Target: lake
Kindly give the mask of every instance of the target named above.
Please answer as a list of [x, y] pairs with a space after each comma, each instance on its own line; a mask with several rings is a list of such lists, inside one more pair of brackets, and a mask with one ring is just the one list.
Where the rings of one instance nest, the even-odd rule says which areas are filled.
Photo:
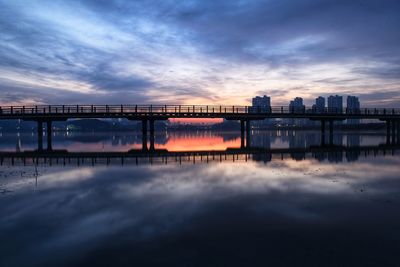
[[157, 132], [155, 140], [157, 153], [141, 152], [142, 144], [140, 133], [54, 133], [52, 151], [33, 152], [37, 149], [37, 136], [29, 133], [4, 133], [0, 135], [1, 164], [0, 173], [0, 266], [262, 266], [400, 266], [398, 254], [400, 247], [400, 150], [398, 145], [386, 145], [386, 135], [379, 133], [335, 132], [333, 145], [321, 147], [319, 131], [253, 131], [251, 139], [251, 149], [241, 149], [240, 135], [236, 132], [217, 132], [209, 131], [171, 132]]

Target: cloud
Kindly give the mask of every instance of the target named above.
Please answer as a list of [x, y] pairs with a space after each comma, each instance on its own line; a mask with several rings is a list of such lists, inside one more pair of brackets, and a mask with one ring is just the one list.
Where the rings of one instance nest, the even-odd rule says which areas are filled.
[[[0, 78], [15, 86], [22, 87], [42, 101], [52, 101], [41, 97], [43, 88], [58, 88], [64, 91], [60, 101], [73, 97], [72, 92], [81, 91], [102, 97], [108, 94], [117, 101], [125, 101], [124, 92], [138, 96], [138, 100], [148, 102], [164, 101], [170, 103], [208, 103], [212, 102], [244, 104], [260, 90], [277, 97], [279, 101], [287, 101], [294, 95], [312, 98], [320, 94], [338, 93], [354, 90], [357, 83], [356, 92], [361, 92], [365, 85], [376, 84], [379, 90], [399, 81], [400, 56], [399, 1], [389, 0], [379, 3], [371, 0], [361, 1], [290, 0], [248, 1], [141, 1], [28, 1], [16, 0], [11, 2], [2, 0], [0, 6]], [[11, 96], [16, 94], [3, 86], [1, 90], [4, 95]], [[0, 102], [5, 103], [13, 97], [1, 98]], [[300, 88], [310, 88], [306, 96]], [[274, 92], [268, 93], [268, 88], [273, 88]]]
[[[206, 46], [217, 53], [248, 59], [283, 62], [295, 62], [324, 60], [339, 56], [341, 60], [350, 56], [368, 56], [377, 58], [384, 57], [392, 57], [394, 52], [399, 52], [398, 44], [400, 36], [396, 29], [400, 22], [397, 12], [400, 5], [397, 1], [387, 1], [383, 4], [372, 1], [355, 2], [351, 1], [315, 1], [303, 0], [294, 2], [286, 0], [282, 1], [255, 1], [241, 6], [239, 1], [228, 2], [224, 1], [206, 1], [206, 4], [181, 8], [176, 10], [176, 20], [182, 25], [193, 29], [198, 36], [198, 40], [206, 42]], [[189, 11], [190, 15], [186, 15]]]

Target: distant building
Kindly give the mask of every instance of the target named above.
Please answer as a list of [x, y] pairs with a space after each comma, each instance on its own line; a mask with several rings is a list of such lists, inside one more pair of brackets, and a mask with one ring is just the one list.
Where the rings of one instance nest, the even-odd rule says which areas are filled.
[[294, 100], [290, 101], [289, 108], [291, 112], [303, 112], [304, 108], [305, 110], [305, 105], [303, 103], [303, 99], [300, 97], [296, 97]]
[[262, 112], [269, 112], [271, 107], [271, 101], [270, 97], [269, 97], [265, 95], [261, 97], [259, 96], [257, 96], [252, 99], [252, 107], [256, 108], [255, 110]]
[[315, 101], [315, 105], [313, 106], [315, 111], [319, 113], [322, 113], [325, 109], [325, 98], [321, 96], [319, 96]]
[[[312, 105], [312, 111], [315, 113], [323, 113], [325, 110], [325, 98], [321, 96], [320, 96], [315, 99], [315, 104]], [[309, 126], [310, 125], [315, 125], [313, 126], [319, 125], [319, 122], [315, 121], [308, 121]]]
[[[303, 113], [305, 110], [305, 105], [303, 104], [303, 100], [301, 97], [297, 97], [293, 99], [295, 100], [290, 101], [289, 106], [289, 111], [293, 113]], [[293, 125], [300, 126], [305, 124], [305, 119], [289, 119], [289, 124]]]
[[[347, 99], [347, 104], [346, 109], [347, 113], [358, 113], [360, 108], [360, 103], [358, 97], [354, 96], [348, 96]], [[348, 119], [347, 122], [347, 124], [358, 124], [360, 123], [360, 119]]]
[[334, 95], [332, 95], [328, 97], [328, 111], [331, 112], [336, 112], [341, 113], [343, 110], [343, 97], [338, 95], [332, 96]]
[[347, 110], [351, 112], [352, 111], [358, 111], [360, 108], [360, 103], [358, 97], [354, 96], [348, 96], [347, 99]]
[[[263, 112], [263, 113], [270, 112], [271, 112], [271, 99], [269, 96], [263, 95], [265, 96], [257, 96], [253, 98], [252, 99], [252, 112], [258, 113]], [[262, 127], [268, 125], [275, 120], [267, 119], [266, 120], [258, 121], [253, 122], [253, 126], [258, 127]]]

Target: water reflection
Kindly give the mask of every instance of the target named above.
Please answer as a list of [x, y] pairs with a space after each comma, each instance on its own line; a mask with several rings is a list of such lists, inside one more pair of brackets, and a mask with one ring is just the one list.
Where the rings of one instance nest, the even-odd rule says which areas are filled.
[[[214, 164], [128, 164], [94, 165], [51, 165], [45, 164], [21, 166], [5, 164], [0, 169], [0, 238], [0, 266], [243, 266], [396, 266], [398, 262], [400, 210], [400, 157], [396, 149], [389, 153], [382, 153], [387, 147], [379, 146], [382, 137], [373, 135], [353, 137], [342, 135], [343, 146], [328, 147], [307, 154], [327, 153], [327, 149], [348, 149], [341, 152], [341, 161], [335, 156], [330, 160], [328, 154], [325, 159], [299, 155], [299, 151], [315, 149], [312, 134], [296, 133], [291, 135], [275, 132], [266, 134], [253, 134], [253, 144], [259, 144], [262, 154], [251, 150], [252, 160], [214, 162]], [[134, 136], [119, 135], [113, 139], [101, 134], [98, 140], [86, 136], [58, 137], [58, 149], [85, 151], [104, 145], [104, 149], [129, 153], [137, 142]], [[30, 150], [27, 141], [29, 137], [12, 138], [6, 140], [21, 140], [20, 151]], [[284, 156], [264, 153], [273, 149], [286, 149], [292, 146]], [[1, 148], [16, 153], [14, 144], [1, 141]], [[228, 133], [220, 142], [229, 144], [238, 138]], [[160, 152], [174, 137], [165, 135], [164, 144], [157, 142]], [[203, 139], [221, 138], [221, 133], [204, 133]], [[359, 145], [376, 147], [365, 157], [367, 150], [357, 149]], [[266, 165], [261, 155], [272, 155]], [[188, 134], [182, 140], [195, 139]], [[347, 153], [357, 151], [356, 156]]]
[[[118, 132], [120, 133], [81, 133], [77, 132], [67, 133], [54, 133], [52, 148], [56, 150], [65, 149], [69, 151], [127, 151], [133, 149], [140, 149], [142, 146], [142, 139], [140, 133]], [[168, 132], [158, 132], [155, 137], [155, 149], [166, 149], [170, 151], [216, 150], [223, 150], [229, 148], [240, 148], [240, 135], [237, 131], [229, 132], [203, 131], [181, 132]], [[251, 137], [251, 147], [274, 148], [304, 148], [312, 146], [318, 146], [322, 143], [319, 131], [253, 131]], [[386, 139], [384, 133], [341, 133], [339, 132], [334, 135], [334, 140], [333, 145], [340, 146], [376, 145], [385, 143]], [[0, 150], [5, 151], [14, 151], [33, 150], [37, 149], [37, 135], [22, 133], [17, 135], [4, 133], [0, 135]]]
[[362, 146], [356, 147], [334, 146], [312, 146], [308, 148], [229, 148], [225, 150], [195, 151], [170, 151], [162, 149], [150, 150], [135, 149], [127, 152], [70, 152], [66, 150], [51, 150], [4, 152], [0, 152], [0, 166], [27, 166], [31, 165], [42, 166], [72, 165], [79, 166], [118, 165], [122, 166], [126, 165], [159, 164], [177, 164], [181, 165], [187, 163], [193, 164], [206, 163], [214, 163], [252, 161], [258, 161], [266, 164], [274, 159], [283, 161], [289, 158], [299, 161], [309, 159], [315, 159], [319, 161], [327, 161], [332, 163], [356, 161], [363, 157], [378, 157], [382, 155], [400, 155], [400, 146], [390, 145], [381, 145], [377, 146]]

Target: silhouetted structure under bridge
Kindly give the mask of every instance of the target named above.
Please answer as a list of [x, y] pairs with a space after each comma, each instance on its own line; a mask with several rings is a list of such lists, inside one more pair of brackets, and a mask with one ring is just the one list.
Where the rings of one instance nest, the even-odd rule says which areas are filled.
[[380, 155], [389, 155], [400, 154], [400, 145], [380, 145], [378, 146], [346, 147], [344, 146], [319, 146], [307, 148], [278, 148], [274, 149], [252, 148], [248, 149], [230, 148], [226, 150], [208, 151], [178, 151], [170, 152], [166, 150], [156, 150], [152, 151], [144, 150], [133, 150], [126, 152], [69, 152], [65, 150], [41, 151], [7, 152], [0, 152], [0, 165], [14, 166], [16, 165], [21, 166], [37, 165], [54, 166], [73, 165], [77, 166], [108, 165], [170, 164], [197, 163], [226, 162], [224, 161], [235, 162], [251, 161], [270, 162], [273, 158], [282, 160], [288, 158], [299, 160], [309, 159], [326, 160], [330, 162], [341, 162], [345, 157], [347, 161], [352, 161], [356, 160], [360, 157], [372, 157]]

